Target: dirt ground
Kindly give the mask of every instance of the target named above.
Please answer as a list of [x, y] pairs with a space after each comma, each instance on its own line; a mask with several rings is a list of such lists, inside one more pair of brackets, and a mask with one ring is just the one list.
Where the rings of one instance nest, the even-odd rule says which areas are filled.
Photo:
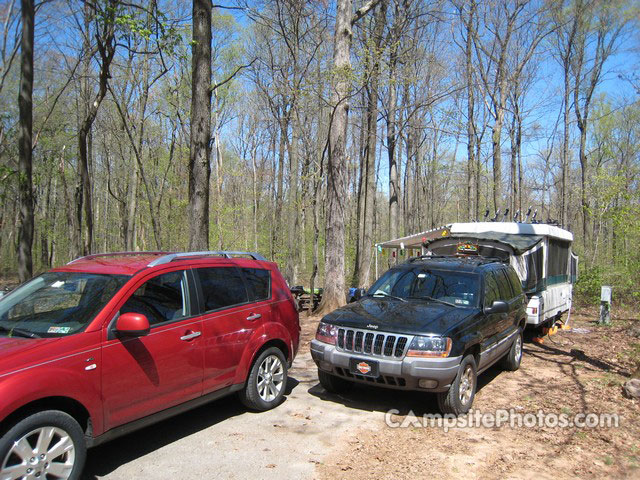
[[[617, 428], [491, 427], [445, 429], [418, 424], [424, 414], [438, 413], [434, 395], [358, 386], [347, 395], [330, 395], [321, 388], [308, 348], [320, 318], [300, 316], [303, 328], [300, 352], [293, 365], [285, 403], [274, 410], [259, 414], [247, 412], [234, 397], [225, 398], [90, 450], [83, 479], [155, 478], [160, 479], [217, 478], [297, 479], [314, 478], [318, 480], [448, 478], [562, 479], [567, 478], [640, 478], [640, 401], [624, 398], [621, 385], [629, 378], [640, 374], [640, 339], [629, 335], [630, 325], [640, 326], [637, 313], [613, 313], [613, 326], [597, 326], [595, 309], [580, 308], [570, 316], [571, 330], [558, 332], [539, 345], [526, 338], [522, 366], [517, 372], [506, 372], [495, 366], [481, 375], [473, 409], [488, 414], [500, 409], [512, 409], [519, 414], [543, 412], [573, 416], [578, 413], [617, 414], [620, 422]], [[406, 428], [390, 428], [384, 420], [391, 408], [398, 412], [390, 420], [410, 423]]]
[[384, 423], [378, 428], [361, 428], [340, 439], [317, 470], [320, 479], [375, 479], [422, 478], [426, 473], [443, 478], [458, 478], [463, 475], [468, 478], [640, 478], [640, 402], [624, 398], [621, 385], [640, 367], [640, 339], [629, 336], [628, 327], [639, 320], [625, 316], [614, 318], [613, 326], [598, 326], [595, 322], [596, 310], [582, 309], [570, 318], [572, 329], [546, 337], [541, 345], [532, 342], [531, 334], [526, 340], [521, 368], [515, 372], [506, 372], [494, 367], [479, 376], [479, 388], [473, 408], [484, 413], [513, 408], [518, 413], [564, 413], [570, 416], [580, 413], [614, 413], [619, 415], [619, 428], [550, 428], [544, 425], [531, 428], [492, 427], [445, 429], [418, 423], [424, 413], [437, 413], [437, 404], [431, 396], [411, 393], [379, 397], [370, 387], [363, 387], [377, 398], [377, 408], [383, 412], [393, 408], [400, 412], [391, 418], [399, 423], [406, 419], [407, 428], [391, 428]]

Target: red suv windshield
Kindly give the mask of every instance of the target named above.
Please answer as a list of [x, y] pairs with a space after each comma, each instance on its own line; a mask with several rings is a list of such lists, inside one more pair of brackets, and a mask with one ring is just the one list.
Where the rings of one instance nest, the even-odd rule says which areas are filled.
[[0, 336], [45, 337], [66, 336], [83, 330], [96, 315], [130, 277], [125, 275], [110, 275], [68, 272], [48, 272], [37, 277], [23, 285], [0, 301]]

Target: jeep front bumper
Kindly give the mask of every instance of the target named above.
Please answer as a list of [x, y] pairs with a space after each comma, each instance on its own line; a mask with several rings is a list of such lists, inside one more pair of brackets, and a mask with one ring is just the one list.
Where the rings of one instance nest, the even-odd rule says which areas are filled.
[[[447, 391], [456, 376], [462, 357], [433, 358], [405, 357], [401, 359], [341, 351], [334, 345], [312, 340], [310, 348], [312, 357], [318, 368], [340, 377], [361, 383], [370, 384], [390, 388], [439, 392]], [[379, 374], [377, 377], [362, 375], [352, 371], [350, 367], [352, 359], [377, 362]], [[421, 383], [428, 386], [420, 386], [420, 380], [425, 380]]]

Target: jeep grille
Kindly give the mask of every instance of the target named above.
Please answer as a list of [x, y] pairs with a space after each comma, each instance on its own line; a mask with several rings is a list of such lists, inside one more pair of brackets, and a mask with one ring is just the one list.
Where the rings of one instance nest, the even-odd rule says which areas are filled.
[[403, 358], [410, 339], [406, 336], [360, 330], [345, 328], [339, 328], [338, 333], [337, 344], [338, 348], [347, 351], [387, 357]]

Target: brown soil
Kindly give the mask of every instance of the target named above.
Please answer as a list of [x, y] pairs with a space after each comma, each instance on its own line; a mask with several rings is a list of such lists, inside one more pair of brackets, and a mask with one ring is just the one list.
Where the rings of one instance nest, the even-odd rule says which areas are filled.
[[[640, 320], [627, 314], [614, 318], [612, 327], [598, 326], [595, 322], [597, 311], [583, 308], [571, 316], [572, 329], [545, 337], [542, 346], [532, 342], [532, 332], [525, 337], [524, 356], [521, 368], [515, 372], [506, 372], [495, 366], [481, 375], [473, 408], [484, 413], [513, 408], [517, 413], [563, 413], [573, 417], [576, 413], [619, 414], [619, 428], [550, 428], [546, 426], [530, 428], [504, 426], [499, 427], [453, 428], [446, 432], [441, 428], [415, 424], [404, 428], [390, 428], [382, 421], [372, 429], [371, 424], [335, 439], [333, 450], [316, 469], [319, 479], [339, 479], [458, 478], [463, 476], [467, 478], [640, 478], [640, 401], [624, 398], [621, 385], [636, 372], [640, 363], [640, 339], [628, 335], [629, 325]], [[422, 421], [422, 415], [439, 412], [434, 396], [417, 392], [400, 392], [358, 386], [354, 393], [337, 397], [337, 401], [354, 408], [380, 412], [397, 409], [400, 413], [391, 417], [400, 423], [405, 418]], [[303, 335], [302, 349], [307, 349], [319, 319], [302, 315]], [[350, 402], [349, 396], [372, 399], [368, 402]]]

